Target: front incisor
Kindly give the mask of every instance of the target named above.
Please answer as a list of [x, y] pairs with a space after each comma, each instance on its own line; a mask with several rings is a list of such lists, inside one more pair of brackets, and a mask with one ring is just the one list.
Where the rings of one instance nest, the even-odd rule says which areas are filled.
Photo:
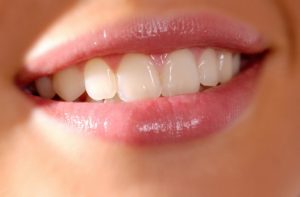
[[129, 54], [124, 56], [120, 64], [117, 72], [118, 84], [118, 92], [120, 99], [127, 102], [129, 101], [133, 101], [147, 99], [154, 99], [160, 97], [161, 93], [161, 86], [158, 73], [156, 69], [152, 63], [150, 57], [146, 55], [138, 54]]

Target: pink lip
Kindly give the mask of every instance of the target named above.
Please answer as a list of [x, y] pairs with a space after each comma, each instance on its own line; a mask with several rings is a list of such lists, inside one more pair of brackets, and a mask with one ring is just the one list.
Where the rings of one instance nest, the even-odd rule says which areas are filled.
[[[104, 104], [100, 103], [72, 103], [53, 101], [37, 98], [33, 98], [37, 105], [59, 121], [68, 125], [74, 130], [98, 137], [127, 143], [140, 144], [167, 143], [187, 140], [206, 136], [212, 133], [219, 132], [229, 126], [238, 118], [248, 105], [254, 91], [254, 86], [260, 66], [256, 65], [244, 71], [227, 84], [196, 94], [129, 103]], [[114, 54], [121, 54], [130, 52], [157, 53], [168, 52], [173, 49], [198, 46], [223, 48], [232, 50], [242, 53], [258, 53], [265, 50], [265, 43], [259, 34], [248, 26], [225, 17], [207, 14], [203, 14], [195, 16], [189, 16], [165, 18], [137, 19], [132, 21], [104, 28], [95, 33], [91, 33], [67, 43], [32, 61], [28, 64], [20, 77], [21, 82], [31, 80], [39, 76], [51, 74], [69, 65], [97, 56], [102, 56]]]
[[72, 103], [60, 102], [34, 98], [35, 102], [50, 115], [77, 131], [89, 135], [93, 135], [102, 139], [107, 139], [126, 143], [143, 145], [144, 144], [170, 143], [208, 136], [210, 134], [220, 131], [226, 127], [230, 126], [241, 114], [247, 106], [253, 94], [257, 73], [259, 69], [257, 65], [245, 71], [229, 83], [214, 89], [192, 95], [188, 95], [137, 102], [129, 103], [115, 103], [111, 104], [95, 103]]
[[43, 75], [50, 75], [63, 68], [89, 59], [98, 56], [102, 56], [135, 52], [151, 54], [159, 54], [171, 51], [178, 48], [199, 47], [214, 47], [227, 49], [241, 53], [249, 53], [247, 54], [262, 52], [265, 48], [266, 44], [259, 33], [247, 25], [222, 15], [218, 15], [206, 13], [201, 14], [176, 17], [162, 18], [138, 18], [112, 25], [108, 25], [99, 29], [81, 36], [74, 40], [67, 42], [43, 55], [27, 62], [22, 73], [19, 77], [19, 81], [27, 82]]

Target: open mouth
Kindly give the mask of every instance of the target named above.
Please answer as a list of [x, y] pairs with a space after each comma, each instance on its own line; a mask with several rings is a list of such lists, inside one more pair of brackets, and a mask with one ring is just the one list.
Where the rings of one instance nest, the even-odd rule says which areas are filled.
[[267, 50], [267, 46], [259, 33], [246, 25], [223, 16], [207, 14], [158, 18], [140, 18], [105, 27], [66, 43], [27, 62], [25, 68], [17, 78], [23, 90], [36, 105], [58, 121], [67, 125], [71, 130], [105, 139], [137, 144], [167, 143], [201, 138], [217, 132], [223, 131], [237, 120], [248, 106], [255, 89], [255, 82], [263, 59]]

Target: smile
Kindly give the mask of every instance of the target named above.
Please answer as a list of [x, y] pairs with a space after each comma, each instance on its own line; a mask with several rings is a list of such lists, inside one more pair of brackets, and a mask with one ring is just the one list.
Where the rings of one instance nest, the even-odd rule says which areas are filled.
[[267, 48], [266, 44], [260, 34], [246, 25], [226, 17], [208, 14], [159, 18], [140, 18], [104, 27], [68, 42], [28, 61], [17, 80], [28, 97], [36, 106], [59, 122], [67, 125], [73, 131], [109, 140], [135, 144], [146, 144], [169, 143], [201, 138], [222, 131], [231, 126], [242, 114], [249, 104], [254, 93], [256, 80]]

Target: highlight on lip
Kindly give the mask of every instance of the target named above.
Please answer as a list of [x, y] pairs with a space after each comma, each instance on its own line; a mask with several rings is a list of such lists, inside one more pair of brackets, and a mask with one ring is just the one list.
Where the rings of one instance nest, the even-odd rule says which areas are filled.
[[[159, 19], [140, 20], [106, 30], [106, 39], [96, 33], [71, 42], [58, 48], [50, 51], [44, 55], [29, 62], [19, 79], [27, 84], [25, 91], [35, 97], [30, 96], [37, 106], [56, 119], [83, 133], [92, 133], [103, 138], [133, 143], [150, 143], [179, 141], [203, 136], [223, 130], [234, 122], [246, 108], [254, 92], [255, 83], [266, 46], [258, 33], [243, 24], [217, 16], [204, 14], [197, 17], [193, 16], [179, 17], [166, 20]], [[93, 45], [102, 41], [102, 45]], [[137, 33], [144, 36], [137, 38]], [[164, 31], [158, 25], [165, 27]]]

